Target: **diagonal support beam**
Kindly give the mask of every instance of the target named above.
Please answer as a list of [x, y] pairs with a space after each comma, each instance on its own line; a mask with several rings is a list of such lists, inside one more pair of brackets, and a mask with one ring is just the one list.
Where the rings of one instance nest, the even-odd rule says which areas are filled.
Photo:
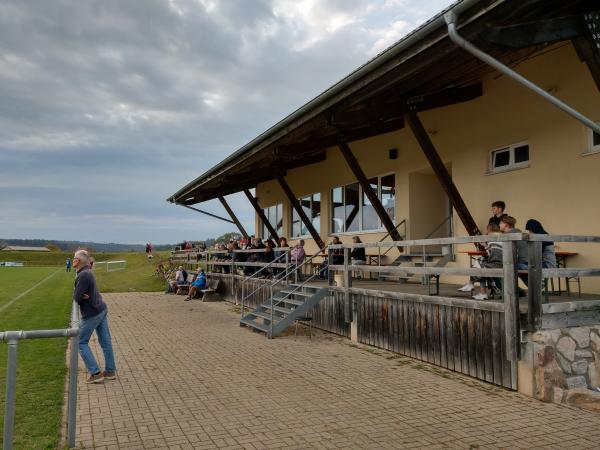
[[311, 236], [317, 244], [321, 250], [325, 248], [325, 244], [319, 234], [313, 226], [310, 220], [304, 211], [298, 200], [282, 175], [278, 174], [277, 179], [288, 199], [300, 217], [302, 221], [308, 230]]
[[271, 238], [275, 240], [275, 242], [279, 243], [279, 237], [276, 231], [265, 216], [263, 211], [260, 207], [256, 199], [248, 189], [245, 189], [244, 192], [250, 202], [254, 208], [262, 223], [266, 226], [269, 231]]
[[356, 158], [350, 148], [344, 137], [340, 135], [338, 138], [338, 146], [348, 165], [361, 186], [364, 193], [366, 195], [390, 236], [395, 241], [400, 241], [402, 238], [382, 204], [377, 194], [372, 188], [366, 176], [362, 170]]
[[179, 204], [179, 205], [189, 209], [214, 218], [230, 223], [234, 224], [234, 222], [233, 221], [217, 215], [207, 212], [191, 206], [182, 204]]
[[472, 216], [441, 159], [415, 111], [409, 111], [406, 116], [407, 122], [441, 185], [470, 236], [481, 234]]
[[223, 196], [218, 196], [219, 200], [228, 213], [232, 220], [235, 224], [244, 238], [248, 239], [248, 235], [241, 223], [233, 211], [230, 207], [227, 202]]

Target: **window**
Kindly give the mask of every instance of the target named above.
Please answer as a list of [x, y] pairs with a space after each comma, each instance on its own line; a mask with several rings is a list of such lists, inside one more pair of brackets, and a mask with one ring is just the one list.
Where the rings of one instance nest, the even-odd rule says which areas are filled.
[[[320, 192], [298, 199], [303, 210], [306, 215], [310, 220], [313, 226], [317, 232], [320, 232], [320, 221], [321, 205]], [[292, 209], [292, 237], [296, 237], [308, 235], [308, 230], [302, 221], [299, 215], [293, 207]]]
[[[283, 206], [282, 202], [277, 204], [264, 209], [262, 209], [268, 221], [271, 225], [276, 231], [279, 236], [281, 236], [283, 231]], [[263, 224], [262, 237], [265, 239], [270, 237], [269, 229]]]
[[[348, 185], [334, 188], [331, 192], [332, 207], [331, 212], [331, 234], [346, 232], [350, 233], [354, 232], [381, 229], [382, 225], [373, 205], [358, 183], [353, 183]], [[368, 182], [377, 195], [388, 215], [394, 222], [395, 218], [395, 174], [370, 178]]]
[[588, 148], [586, 152], [583, 153], [585, 154], [600, 153], [600, 134], [588, 128], [587, 130], [588, 132]]
[[491, 151], [490, 156], [490, 173], [494, 173], [526, 167], [529, 165], [529, 145], [526, 143], [519, 143], [507, 147]]

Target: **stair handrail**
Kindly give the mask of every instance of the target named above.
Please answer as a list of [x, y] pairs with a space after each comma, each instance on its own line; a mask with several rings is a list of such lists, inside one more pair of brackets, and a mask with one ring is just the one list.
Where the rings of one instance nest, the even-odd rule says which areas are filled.
[[[305, 258], [303, 262], [299, 265], [293, 264], [291, 269], [285, 271], [283, 275], [276, 279], [267, 286], [272, 294], [273, 287], [287, 279], [288, 276], [295, 272], [296, 274], [306, 265], [311, 262], [317, 257], [328, 256], [328, 246], [325, 247], [313, 255], [309, 258]], [[280, 299], [277, 304], [291, 295], [308, 282], [314, 279], [319, 274], [318, 272], [313, 274], [308, 278], [304, 280], [301, 285]], [[250, 294], [244, 297], [242, 294], [242, 318], [244, 315], [244, 307], [245, 299], [249, 297], [263, 287], [259, 287]], [[272, 304], [273, 295], [271, 295], [271, 316], [273, 313], [273, 302]]]
[[[451, 220], [453, 217], [452, 213], [445, 217], [443, 221], [428, 234], [424, 239], [429, 239], [444, 225]], [[424, 244], [422, 247], [422, 254], [423, 266], [425, 267], [426, 266], [427, 254], [426, 247]], [[431, 276], [423, 276], [423, 280], [427, 279], [427, 285], [429, 285], [429, 281], [431, 278]]]
[[[403, 219], [399, 224], [394, 227], [395, 231], [396, 230], [402, 225], [404, 225], [404, 235], [401, 235], [403, 240], [406, 236], [406, 219]], [[390, 236], [390, 232], [388, 232], [378, 241], [381, 242], [383, 241]], [[393, 247], [389, 247], [382, 255], [378, 255], [380, 260], [381, 256], [385, 256]]]
[[278, 256], [272, 261], [267, 264], [250, 276], [243, 278], [241, 285], [241, 312], [242, 318], [244, 315], [244, 310], [245, 308], [244, 303], [245, 299], [250, 297], [259, 290], [264, 288], [264, 285], [257, 288], [249, 294], [245, 296], [244, 291], [245, 283], [251, 279], [258, 279], [257, 274], [270, 267], [274, 264], [281, 259], [285, 257], [286, 263], [289, 261], [289, 255], [291, 252], [290, 248], [283, 253]]
[[[309, 258], [305, 258], [301, 264], [297, 265], [293, 264], [291, 270], [290, 270], [284, 274], [285, 275], [271, 284], [271, 294], [272, 294], [272, 286], [276, 285], [293, 273], [296, 272], [296, 281], [298, 271], [307, 264], [312, 262], [314, 258], [319, 257], [328, 256], [328, 246], [326, 246], [314, 255]], [[273, 294], [271, 297], [271, 333], [272, 335], [273, 317], [273, 307], [280, 303], [291, 296], [296, 292], [302, 289], [302, 287], [319, 275], [319, 272], [317, 272], [308, 277], [307, 279], [303, 280], [301, 284], [297, 286], [289, 292], [284, 293], [283, 297], [279, 298], [276, 303], [273, 303]]]

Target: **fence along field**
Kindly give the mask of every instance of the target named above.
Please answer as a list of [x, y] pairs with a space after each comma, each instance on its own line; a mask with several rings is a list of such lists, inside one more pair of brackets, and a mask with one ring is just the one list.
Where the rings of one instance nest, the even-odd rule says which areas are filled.
[[[73, 256], [73, 252], [56, 252], [39, 254], [20, 252], [1, 252], [0, 261], [24, 261], [25, 267], [0, 267], [0, 331], [17, 330], [52, 329], [68, 327], [75, 272], [65, 272], [65, 259]], [[67, 339], [46, 339], [20, 342], [18, 347], [17, 384], [17, 402], [14, 435], [14, 449], [58, 448], [66, 371], [65, 356]], [[160, 291], [164, 290], [164, 281], [154, 276], [155, 265], [161, 258], [157, 256], [153, 262], [148, 262], [145, 255], [140, 253], [115, 254], [95, 254], [94, 258], [112, 261], [127, 260], [127, 266], [122, 270], [106, 272], [101, 270], [96, 272], [101, 292]], [[0, 443], [2, 438], [5, 395], [7, 348], [6, 343], [0, 343], [0, 422]]]

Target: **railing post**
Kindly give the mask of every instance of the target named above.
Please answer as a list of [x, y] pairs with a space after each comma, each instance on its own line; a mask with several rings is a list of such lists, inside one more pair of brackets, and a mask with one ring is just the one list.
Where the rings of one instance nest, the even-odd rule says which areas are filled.
[[285, 254], [285, 262], [286, 266], [285, 273], [285, 282], [287, 286], [289, 283], [289, 277], [290, 257], [290, 252], [288, 249]]
[[16, 337], [9, 338], [8, 343], [7, 368], [6, 379], [5, 412], [4, 418], [3, 445], [3, 450], [12, 450], [13, 438], [14, 417], [15, 413], [16, 389], [17, 348], [18, 342]]
[[327, 262], [328, 280], [328, 285], [332, 287], [334, 279], [334, 274], [330, 267], [332, 265], [333, 261], [333, 250], [328, 248]]
[[516, 365], [518, 358], [519, 348], [519, 301], [517, 289], [517, 275], [515, 262], [516, 260], [516, 244], [512, 241], [506, 241], [502, 243], [503, 251], [503, 269], [504, 273], [503, 284], [504, 315], [505, 329], [506, 357], [511, 363], [511, 381], [513, 389], [517, 390], [516, 369]]
[[273, 290], [271, 285], [270, 290], [270, 303], [271, 307], [270, 312], [270, 330], [269, 338], [270, 340], [273, 336], [273, 321], [274, 311], [273, 309], [274, 307]]
[[542, 295], [541, 289], [543, 280], [542, 275], [542, 241], [529, 241], [528, 246], [528, 329], [533, 332], [541, 327], [542, 309], [541, 303]]
[[352, 323], [352, 310], [350, 298], [350, 289], [352, 285], [352, 272], [350, 269], [350, 262], [351, 254], [349, 248], [344, 248], [344, 288], [344, 314], [346, 323]]
[[67, 419], [67, 442], [69, 448], [74, 448], [76, 443], [76, 422], [77, 392], [78, 370], [78, 335], [71, 337], [71, 342], [69, 366], [69, 387], [68, 396]]

